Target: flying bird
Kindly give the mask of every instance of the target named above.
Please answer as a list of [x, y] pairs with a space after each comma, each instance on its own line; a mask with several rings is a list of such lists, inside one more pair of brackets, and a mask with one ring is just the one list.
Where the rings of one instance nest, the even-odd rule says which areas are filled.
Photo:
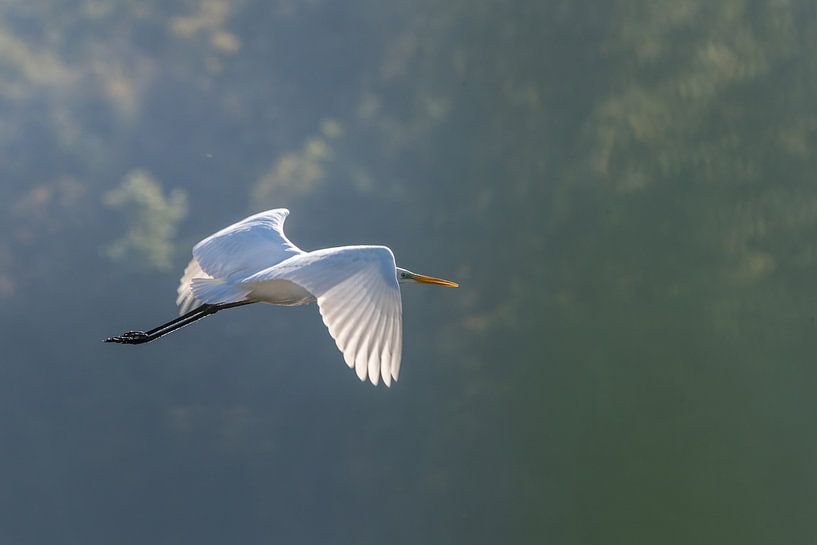
[[376, 385], [381, 377], [387, 387], [399, 376], [402, 347], [402, 306], [399, 284], [411, 282], [457, 287], [457, 283], [412, 272], [396, 266], [394, 255], [387, 246], [348, 246], [322, 249], [308, 252], [299, 249], [286, 237], [283, 227], [290, 210], [278, 208], [250, 216], [211, 235], [194, 246], [192, 259], [187, 266], [178, 286], [179, 317], [148, 331], [130, 331], [104, 341], [123, 344], [141, 344], [150, 342], [221, 310], [255, 303], [294, 306], [316, 301], [323, 320], [349, 367], [353, 368], [361, 381], [368, 379]]

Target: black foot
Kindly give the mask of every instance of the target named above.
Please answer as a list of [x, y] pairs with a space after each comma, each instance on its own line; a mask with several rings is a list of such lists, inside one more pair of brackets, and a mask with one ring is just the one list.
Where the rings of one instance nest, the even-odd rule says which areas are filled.
[[149, 338], [148, 334], [142, 331], [128, 331], [119, 336], [106, 338], [104, 342], [110, 342], [122, 344], [139, 344], [144, 342]]

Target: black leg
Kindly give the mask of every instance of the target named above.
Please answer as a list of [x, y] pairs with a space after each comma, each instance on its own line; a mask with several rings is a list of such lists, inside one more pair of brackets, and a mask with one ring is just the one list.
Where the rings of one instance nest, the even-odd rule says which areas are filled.
[[104, 342], [110, 342], [122, 344], [142, 344], [152, 341], [216, 312], [215, 305], [209, 305], [205, 304], [184, 315], [159, 326], [148, 331], [128, 331], [119, 336], [107, 338]]
[[146, 332], [142, 331], [128, 331], [119, 336], [107, 338], [104, 342], [109, 342], [121, 344], [141, 344], [153, 341], [167, 334], [182, 328], [200, 319], [213, 314], [221, 310], [227, 309], [254, 303], [256, 301], [241, 301], [241, 302], [221, 304], [204, 304], [189, 312], [175, 319], [154, 328]]
[[172, 326], [178, 323], [203, 313], [206, 309], [206, 307], [210, 307], [214, 305], [203, 304], [188, 312], [168, 322], [150, 330], [144, 333], [147, 335], [153, 334], [168, 327]]

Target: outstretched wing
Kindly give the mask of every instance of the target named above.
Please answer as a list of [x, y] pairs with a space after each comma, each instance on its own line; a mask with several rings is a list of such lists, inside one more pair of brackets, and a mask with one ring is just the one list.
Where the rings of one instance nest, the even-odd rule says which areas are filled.
[[402, 345], [402, 306], [393, 253], [388, 248], [380, 246], [353, 246], [320, 250], [301, 255], [255, 275], [240, 284], [246, 287], [272, 280], [288, 280], [301, 286], [316, 297], [323, 320], [350, 368], [354, 368], [360, 380], [369, 379], [375, 386], [381, 377], [388, 387], [399, 375]]
[[284, 222], [289, 213], [288, 209], [280, 208], [255, 214], [223, 229], [201, 241], [193, 249], [193, 255], [203, 272], [214, 278], [228, 280], [236, 277], [247, 276], [268, 268], [288, 258], [303, 252], [289, 241], [283, 231]]
[[199, 242], [193, 249], [193, 257], [180, 280], [177, 301], [180, 313], [186, 312], [197, 300], [191, 289], [192, 280], [196, 278], [213, 278], [229, 281], [236, 281], [273, 266], [293, 256], [304, 253], [287, 239], [283, 229], [284, 223], [290, 211], [284, 208], [279, 208], [255, 214], [223, 229]]

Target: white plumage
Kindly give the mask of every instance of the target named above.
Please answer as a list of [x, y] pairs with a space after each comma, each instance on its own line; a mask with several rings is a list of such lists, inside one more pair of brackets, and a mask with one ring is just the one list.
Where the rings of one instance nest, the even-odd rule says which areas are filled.
[[349, 246], [304, 252], [289, 241], [282, 229], [289, 211], [282, 208], [259, 213], [238, 222], [204, 239], [193, 248], [193, 258], [186, 268], [179, 284], [177, 303], [181, 315], [198, 303], [214, 305], [246, 301], [295, 306], [316, 300], [324, 322], [349, 367], [354, 369], [359, 378], [377, 384], [381, 378], [387, 386], [399, 377], [402, 348], [402, 308], [399, 281], [412, 281], [457, 287], [455, 283], [411, 272], [397, 267], [392, 251], [384, 246]]

